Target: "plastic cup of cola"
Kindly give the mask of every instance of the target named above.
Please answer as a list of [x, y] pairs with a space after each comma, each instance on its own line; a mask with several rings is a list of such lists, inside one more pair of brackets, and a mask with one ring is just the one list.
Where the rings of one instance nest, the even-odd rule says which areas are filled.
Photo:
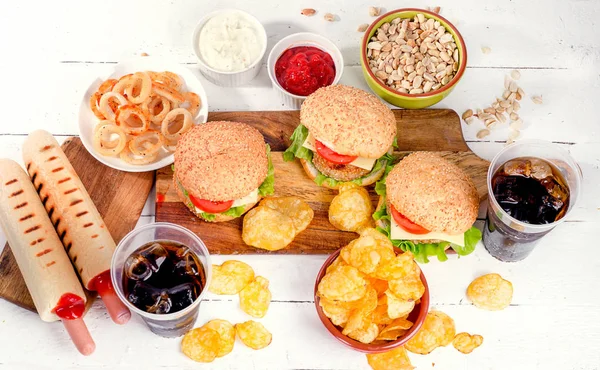
[[[574, 209], [580, 193], [582, 178], [582, 172], [579, 166], [566, 150], [555, 144], [539, 140], [523, 140], [506, 147], [497, 154], [491, 163], [487, 175], [488, 197], [486, 222], [483, 232], [483, 242], [486, 249], [493, 257], [504, 262], [516, 262], [524, 259], [531, 253], [541, 238], [567, 219], [570, 213]], [[492, 180], [498, 169], [507, 162], [518, 157], [535, 157], [546, 161], [560, 174], [569, 190], [569, 197], [568, 208], [562, 217], [550, 223], [542, 224], [533, 224], [521, 221], [508, 214], [500, 205], [494, 195]]]
[[[208, 290], [212, 273], [211, 268], [212, 264], [208, 250], [202, 240], [188, 229], [170, 223], [158, 222], [134, 229], [121, 240], [117, 247], [113, 256], [111, 268], [111, 276], [112, 282], [119, 297], [130, 310], [140, 316], [153, 333], [165, 337], [179, 337], [194, 327], [198, 314], [201, 300]], [[204, 279], [201, 291], [190, 305], [176, 312], [170, 313], [151, 313], [139, 308], [128, 299], [129, 292], [127, 292], [128, 268], [127, 259], [140, 248], [153, 242], [175, 245], [182, 245], [186, 247], [193, 253], [204, 269]]]

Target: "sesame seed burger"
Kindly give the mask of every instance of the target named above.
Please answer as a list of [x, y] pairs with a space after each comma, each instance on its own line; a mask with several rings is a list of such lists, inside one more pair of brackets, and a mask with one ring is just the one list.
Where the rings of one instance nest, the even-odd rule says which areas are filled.
[[341, 182], [352, 182], [364, 186], [374, 183], [382, 176], [391, 157], [397, 133], [395, 116], [390, 109], [376, 97], [360, 89], [342, 85], [332, 85], [319, 89], [308, 97], [302, 105], [300, 113], [300, 123], [290, 138], [292, 143], [283, 155], [285, 161], [291, 161], [298, 157], [308, 176], [318, 184], [330, 188], [337, 188]]
[[179, 197], [194, 214], [205, 221], [216, 222], [227, 221], [239, 217], [249, 210], [263, 197], [274, 193], [274, 170], [270, 156], [270, 149], [259, 131], [243, 123], [220, 121], [196, 125], [180, 139], [174, 157], [174, 185]]
[[477, 191], [471, 179], [459, 167], [433, 152], [416, 152], [407, 156], [394, 166], [390, 165], [386, 170], [386, 174], [376, 185], [375, 189], [380, 198], [377, 209], [373, 216], [380, 231], [388, 236], [394, 245], [405, 251], [411, 251], [418, 262], [428, 262], [428, 257], [435, 256], [441, 261], [447, 260], [446, 249], [451, 248], [460, 256], [471, 254], [481, 237], [481, 232], [473, 226], [478, 214], [479, 200]]

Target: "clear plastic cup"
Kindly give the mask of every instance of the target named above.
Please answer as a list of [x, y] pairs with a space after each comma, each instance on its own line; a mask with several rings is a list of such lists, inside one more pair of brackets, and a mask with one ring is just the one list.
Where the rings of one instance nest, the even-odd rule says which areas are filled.
[[[574, 209], [579, 196], [582, 179], [581, 169], [568, 152], [557, 145], [545, 141], [535, 140], [523, 140], [506, 147], [495, 156], [490, 165], [487, 176], [488, 196], [487, 218], [483, 234], [483, 242], [485, 247], [492, 256], [504, 262], [514, 262], [522, 260], [530, 254], [541, 238], [567, 219], [570, 213]], [[503, 210], [494, 197], [491, 181], [498, 168], [508, 161], [519, 157], [537, 157], [550, 163], [561, 172], [569, 189], [569, 202], [567, 210], [563, 217], [556, 221], [548, 224], [532, 224], [520, 221], [512, 217]]]
[[[183, 335], [193, 327], [197, 318], [201, 300], [208, 290], [212, 275], [210, 255], [203, 241], [196, 235], [187, 229], [171, 223], [158, 222], [140, 227], [132, 231], [124, 237], [118, 245], [112, 259], [111, 272], [112, 282], [119, 297], [130, 310], [140, 315], [153, 333], [165, 337], [177, 337]], [[148, 313], [133, 305], [126, 297], [124, 286], [124, 267], [126, 259], [139, 248], [152, 241], [170, 241], [185, 245], [194, 253], [204, 268], [206, 281], [201, 293], [191, 305], [180, 311], [167, 314]]]

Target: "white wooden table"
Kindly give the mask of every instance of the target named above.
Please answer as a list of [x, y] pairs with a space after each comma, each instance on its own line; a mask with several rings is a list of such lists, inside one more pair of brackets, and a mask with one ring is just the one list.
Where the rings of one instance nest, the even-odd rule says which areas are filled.
[[[95, 78], [110, 75], [114, 62], [143, 52], [158, 56], [169, 56], [193, 69], [195, 60], [190, 43], [192, 30], [202, 15], [217, 8], [234, 7], [254, 13], [266, 27], [270, 47], [283, 36], [300, 31], [319, 32], [334, 41], [343, 52], [346, 64], [342, 83], [367, 89], [359, 66], [359, 23], [369, 23], [368, 6], [381, 6], [388, 10], [404, 6], [442, 6], [442, 14], [457, 26], [465, 38], [470, 55], [465, 76], [451, 95], [435, 107], [451, 108], [461, 113], [468, 107], [485, 107], [503, 92], [503, 76], [516, 67], [523, 73], [520, 84], [527, 93], [521, 114], [528, 126], [521, 137], [550, 140], [570, 151], [584, 171], [583, 194], [574, 212], [563, 225], [544, 238], [534, 253], [522, 263], [506, 264], [494, 260], [480, 244], [472, 256], [444, 263], [434, 262], [422, 266], [430, 284], [432, 305], [455, 319], [457, 330], [484, 335], [484, 344], [469, 355], [460, 354], [452, 346], [438, 349], [428, 356], [409, 355], [418, 369], [600, 369], [600, 258], [597, 243], [600, 207], [600, 143], [597, 112], [600, 92], [599, 1], [572, 0], [458, 1], [440, 0], [435, 2], [343, 1], [222, 0], [213, 2], [193, 0], [77, 1], [0, 1], [1, 66], [0, 111], [0, 156], [21, 160], [20, 147], [27, 132], [44, 127], [60, 139], [77, 134], [78, 105], [86, 88]], [[254, 351], [238, 342], [232, 354], [207, 365], [194, 363], [179, 352], [180, 339], [165, 339], [152, 335], [137, 316], [123, 328], [111, 323], [99, 300], [85, 318], [97, 345], [96, 353], [86, 358], [78, 354], [59, 323], [45, 324], [36, 315], [0, 299], [0, 368], [12, 369], [73, 368], [136, 369], [149, 368], [232, 369], [368, 369], [365, 356], [343, 346], [330, 336], [317, 318], [312, 297], [314, 278], [325, 256], [262, 256], [236, 256], [252, 265], [257, 273], [270, 279], [273, 301], [263, 323], [273, 334], [273, 342], [266, 350]], [[248, 87], [224, 89], [202, 80], [207, 91], [211, 111], [285, 109], [272, 90], [265, 68]], [[496, 271], [513, 282], [515, 289], [512, 306], [500, 312], [488, 312], [474, 308], [465, 298], [465, 288], [475, 276]], [[237, 297], [209, 295], [202, 305], [198, 326], [215, 317], [237, 322], [248, 319], [238, 307]], [[488, 160], [503, 147], [509, 130], [501, 127], [484, 140], [475, 140], [475, 134], [482, 126], [478, 123], [463, 128], [470, 148]], [[153, 222], [154, 203], [149, 199], [139, 224]], [[310, 19], [300, 15], [301, 8], [314, 7], [319, 13]], [[534, 105], [528, 97], [534, 94], [543, 94], [544, 105]], [[337, 14], [340, 20], [330, 23], [322, 20], [326, 12]], [[214, 256], [214, 263], [220, 263], [230, 257]], [[491, 47], [490, 54], [482, 54], [481, 46]]]

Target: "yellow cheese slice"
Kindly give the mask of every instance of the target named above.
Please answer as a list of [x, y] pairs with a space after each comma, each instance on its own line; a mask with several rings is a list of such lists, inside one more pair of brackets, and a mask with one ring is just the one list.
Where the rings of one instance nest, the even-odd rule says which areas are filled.
[[440, 232], [430, 232], [426, 234], [413, 234], [401, 228], [391, 216], [391, 239], [396, 240], [440, 240], [447, 241], [454, 244], [464, 247], [464, 233], [460, 234], [452, 235]]
[[258, 201], [258, 188], [249, 194], [239, 199], [237, 199], [233, 202], [232, 207], [236, 207], [241, 206], [248, 204], [255, 203]]
[[[373, 168], [374, 164], [377, 160], [376, 158], [371, 158], [359, 157], [349, 164], [369, 171]], [[314, 152], [316, 152], [314, 141], [315, 142], [314, 138], [310, 132], [302, 146]], [[329, 148], [335, 151], [332, 147], [328, 145]]]

